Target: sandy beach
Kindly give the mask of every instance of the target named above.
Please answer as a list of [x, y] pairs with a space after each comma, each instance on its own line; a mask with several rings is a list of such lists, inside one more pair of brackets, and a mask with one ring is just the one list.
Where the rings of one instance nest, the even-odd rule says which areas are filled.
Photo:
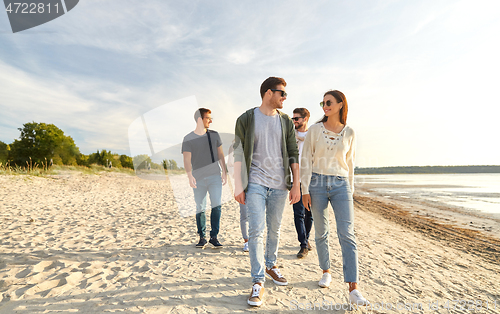
[[428, 313], [500, 313], [500, 223], [494, 218], [470, 216], [452, 209], [366, 194], [367, 190], [358, 189], [355, 198], [356, 234], [358, 243], [360, 272], [360, 289], [373, 307], [347, 310], [347, 285], [343, 283], [341, 251], [336, 235], [333, 213], [330, 217], [331, 233], [332, 283], [329, 289], [320, 288], [317, 283], [321, 276], [315, 247], [305, 259], [296, 259], [299, 247], [293, 222], [292, 205], [286, 205], [282, 226], [278, 264], [290, 284], [282, 288], [267, 280], [263, 307], [251, 308], [246, 301], [251, 288], [249, 253], [243, 253], [239, 219], [239, 207], [226, 191], [219, 238], [224, 245], [223, 250], [194, 248], [197, 241], [195, 218], [183, 204], [194, 201], [188, 195], [174, 191], [187, 182], [182, 176], [170, 176], [169, 180], [146, 180], [123, 174], [82, 175], [76, 172], [55, 176], [0, 175], [0, 313], [50, 313], [55, 312], [102, 313], [231, 313], [254, 311], [268, 313], [328, 310], [337, 313], [384, 313], [389, 312]]

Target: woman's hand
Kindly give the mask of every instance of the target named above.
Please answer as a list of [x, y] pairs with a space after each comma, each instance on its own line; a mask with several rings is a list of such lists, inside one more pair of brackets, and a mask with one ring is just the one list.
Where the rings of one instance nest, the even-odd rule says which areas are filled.
[[310, 194], [305, 194], [303, 195], [302, 196], [302, 201], [305, 208], [309, 211], [310, 211], [311, 203], [311, 199]]

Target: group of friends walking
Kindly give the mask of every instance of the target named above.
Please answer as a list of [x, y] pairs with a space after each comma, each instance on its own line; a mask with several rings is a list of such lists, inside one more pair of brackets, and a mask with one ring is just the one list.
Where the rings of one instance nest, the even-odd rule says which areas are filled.
[[[244, 245], [243, 250], [249, 252], [251, 268], [252, 288], [247, 301], [250, 306], [262, 306], [264, 291], [264, 283], [267, 275], [276, 285], [287, 286], [288, 281], [276, 265], [278, 254], [279, 238], [283, 212], [287, 199], [293, 205], [294, 221], [300, 246], [297, 258], [304, 258], [312, 248], [308, 239], [313, 223], [315, 231], [315, 245], [322, 274], [318, 283], [320, 287], [327, 288], [331, 285], [329, 235], [329, 216], [328, 203], [333, 208], [342, 255], [344, 280], [348, 285], [350, 302], [359, 305], [369, 304], [358, 289], [358, 256], [354, 228], [353, 194], [354, 190], [354, 164], [356, 140], [354, 130], [346, 125], [348, 106], [345, 95], [337, 90], [326, 91], [320, 104], [325, 114], [320, 121], [308, 127], [310, 112], [305, 108], [294, 109], [292, 118], [280, 111], [287, 96], [285, 79], [277, 77], [269, 77], [261, 84], [260, 91], [262, 102], [260, 106], [248, 110], [238, 117], [235, 128], [235, 138], [230, 150], [228, 165], [234, 172], [234, 196], [240, 205], [240, 222]], [[182, 148], [184, 164], [194, 195], [196, 206], [196, 221], [199, 240], [195, 247], [204, 248], [209, 243], [215, 248], [223, 248], [217, 237], [220, 226], [222, 185], [227, 183], [227, 170], [220, 135], [209, 128], [212, 118], [210, 109], [200, 108], [195, 112], [196, 129], [184, 137]], [[208, 243], [206, 239], [206, 219], [205, 212], [207, 192], [211, 203], [210, 223], [211, 229]], [[264, 247], [264, 233], [267, 229], [267, 238]]]

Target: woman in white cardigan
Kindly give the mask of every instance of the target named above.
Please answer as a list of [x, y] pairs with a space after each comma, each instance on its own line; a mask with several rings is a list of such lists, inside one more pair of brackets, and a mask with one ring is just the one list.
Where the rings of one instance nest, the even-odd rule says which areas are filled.
[[345, 95], [341, 91], [334, 90], [324, 93], [324, 100], [320, 104], [324, 112], [324, 118], [310, 127], [305, 140], [302, 153], [300, 171], [304, 206], [311, 211], [315, 228], [317, 252], [320, 266], [324, 273], [318, 284], [322, 287], [328, 287], [331, 282], [329, 246], [329, 218], [328, 203], [332, 205], [337, 227], [337, 232], [342, 252], [344, 281], [349, 284], [349, 299], [352, 304], [365, 305], [370, 304], [361, 294], [357, 288], [358, 277], [358, 258], [356, 241], [354, 233], [354, 221], [353, 202], [354, 182], [355, 134], [352, 128], [346, 125], [348, 106]]

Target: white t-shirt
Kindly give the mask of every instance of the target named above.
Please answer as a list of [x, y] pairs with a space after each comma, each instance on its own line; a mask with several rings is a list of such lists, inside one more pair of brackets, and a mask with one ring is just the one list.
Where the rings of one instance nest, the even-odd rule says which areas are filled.
[[[300, 141], [298, 140], [299, 157], [299, 167], [300, 165], [300, 160], [302, 155], [302, 151], [304, 143], [304, 141]], [[308, 131], [303, 132], [299, 132], [299, 131], [297, 132], [300, 137], [304, 137], [305, 139], [307, 132]]]
[[[302, 150], [304, 143], [304, 141], [301, 141], [297, 139], [297, 143], [299, 151], [299, 168], [300, 170], [301, 158], [302, 154]], [[298, 136], [303, 137], [305, 139], [307, 132], [308, 131], [302, 132], [296, 131], [296, 136], [298, 133]], [[293, 181], [293, 175], [292, 177], [292, 183]]]

